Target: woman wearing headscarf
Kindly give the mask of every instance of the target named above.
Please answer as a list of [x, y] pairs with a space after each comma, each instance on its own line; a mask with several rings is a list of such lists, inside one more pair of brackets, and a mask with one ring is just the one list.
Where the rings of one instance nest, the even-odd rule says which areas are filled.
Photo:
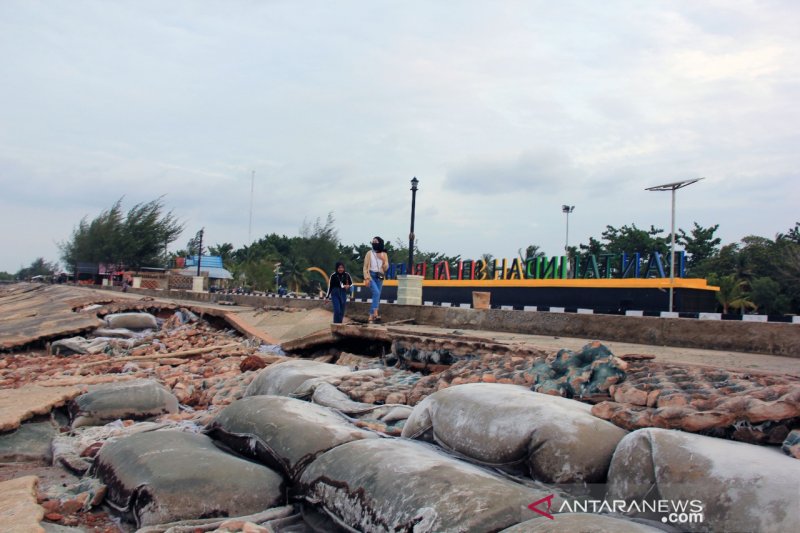
[[378, 312], [382, 287], [385, 274], [388, 269], [389, 263], [388, 256], [384, 249], [384, 240], [377, 236], [372, 239], [372, 249], [366, 253], [363, 269], [365, 283], [370, 287], [372, 299], [368, 322], [380, 321], [380, 316]]
[[329, 279], [329, 285], [326, 297], [332, 300], [334, 312], [333, 323], [342, 323], [344, 317], [346, 304], [349, 290], [352, 285], [352, 280], [350, 275], [345, 270], [344, 262], [337, 262], [335, 268]]

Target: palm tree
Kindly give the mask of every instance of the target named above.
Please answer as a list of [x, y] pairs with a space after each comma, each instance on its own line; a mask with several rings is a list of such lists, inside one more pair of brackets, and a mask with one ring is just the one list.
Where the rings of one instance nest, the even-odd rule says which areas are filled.
[[290, 288], [293, 292], [299, 292], [301, 286], [308, 282], [306, 267], [301, 260], [294, 256], [290, 256], [285, 258], [284, 258], [281, 264], [282, 279]]
[[717, 301], [722, 305], [723, 313], [727, 314], [730, 309], [739, 309], [742, 314], [744, 314], [745, 309], [756, 309], [757, 307], [750, 299], [750, 294], [746, 291], [747, 281], [738, 279], [735, 275], [732, 274], [720, 277], [712, 276], [709, 280], [713, 285], [717, 285], [720, 289], [716, 294]]

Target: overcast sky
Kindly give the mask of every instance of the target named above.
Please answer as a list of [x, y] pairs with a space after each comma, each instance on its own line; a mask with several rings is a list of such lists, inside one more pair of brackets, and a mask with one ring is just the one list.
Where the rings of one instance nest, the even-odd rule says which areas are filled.
[[800, 221], [800, 3], [793, 1], [437, 1], [68, 1], [2, 0], [0, 12], [0, 271], [14, 272], [37, 257], [57, 261], [58, 247], [84, 215], [91, 219], [124, 195], [123, 208], [159, 197], [187, 226], [175, 250], [203, 226], [209, 243], [244, 245], [249, 237], [251, 174], [255, 170], [251, 238], [273, 233], [296, 235], [303, 221], [333, 213], [343, 243], [366, 243], [373, 236], [408, 239], [411, 177], [418, 177], [416, 233], [420, 248], [471, 258], [486, 253], [509, 258], [531, 243], [559, 255], [565, 245], [564, 203], [577, 206], [570, 218], [569, 244], [585, 243], [609, 225], [670, 228], [670, 193], [645, 192], [645, 187], [696, 177], [707, 178], [677, 193], [677, 227], [720, 224], [719, 236], [729, 243], [751, 233], [771, 237]]

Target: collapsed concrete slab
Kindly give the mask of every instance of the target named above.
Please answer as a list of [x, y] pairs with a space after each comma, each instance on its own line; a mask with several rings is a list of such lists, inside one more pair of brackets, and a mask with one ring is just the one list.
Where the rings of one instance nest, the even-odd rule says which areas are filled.
[[580, 402], [559, 397], [536, 393], [519, 386], [482, 383], [476, 383], [447, 388], [434, 393], [416, 405], [403, 430], [402, 437], [428, 439], [453, 452], [470, 460], [486, 465], [524, 473], [540, 481], [551, 483], [601, 482], [605, 480], [611, 458], [617, 445], [628, 432], [591, 415], [591, 407]]
[[0, 530], [6, 533], [44, 533], [44, 528], [39, 524], [44, 516], [44, 509], [37, 504], [36, 493], [36, 488], [38, 480], [37, 476], [26, 476], [6, 481], [0, 482]]
[[14, 389], [0, 389], [0, 432], [12, 430], [18, 428], [22, 422], [36, 415], [47, 414], [55, 407], [60, 407], [83, 392], [82, 388], [76, 386], [54, 387], [45, 387], [37, 385], [29, 385]]
[[66, 287], [23, 284], [17, 284], [0, 294], [0, 351], [23, 346], [35, 341], [74, 335], [100, 326], [104, 323], [94, 315], [75, 313], [66, 301], [75, 297], [74, 290]]

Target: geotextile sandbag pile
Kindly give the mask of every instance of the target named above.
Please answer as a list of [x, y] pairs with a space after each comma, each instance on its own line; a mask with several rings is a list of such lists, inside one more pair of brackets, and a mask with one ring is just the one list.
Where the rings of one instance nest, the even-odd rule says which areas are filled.
[[295, 359], [274, 364], [260, 371], [247, 388], [244, 394], [245, 397], [260, 395], [270, 395], [287, 396], [291, 395], [305, 382], [314, 378], [340, 376], [351, 372], [350, 368], [337, 365], [301, 359]]
[[104, 445], [98, 453], [92, 473], [107, 485], [106, 503], [132, 521], [139, 527], [181, 520], [221, 516], [243, 516], [281, 505], [284, 499], [284, 482], [282, 476], [264, 466], [234, 456], [219, 450], [208, 436], [186, 432], [167, 430], [136, 434]]
[[286, 397], [261, 395], [244, 398], [231, 404], [218, 414], [206, 428], [206, 433], [244, 456], [254, 459], [273, 468], [279, 469], [293, 480], [297, 480], [306, 466], [321, 454], [332, 448], [354, 440], [378, 438], [377, 434], [357, 428], [341, 416], [327, 408], [297, 399]]
[[336, 522], [359, 531], [413, 531], [418, 533], [460, 531], [492, 531], [538, 516], [526, 506], [554, 492], [549, 487], [534, 488], [513, 482], [440, 452], [428, 445], [404, 439], [385, 438], [354, 441], [334, 448], [317, 458], [302, 474], [299, 488], [306, 502], [326, 513]]
[[800, 380], [789, 376], [749, 374], [719, 369], [667, 364], [647, 363], [630, 366], [625, 382], [612, 386], [610, 390], [614, 400], [597, 404], [593, 409], [593, 414], [630, 430], [648, 427], [656, 427], [704, 433], [746, 442], [781, 444], [793, 428], [800, 426]]
[[104, 319], [108, 328], [115, 329], [127, 329], [131, 330], [152, 329], [158, 329], [158, 323], [156, 317], [148, 313], [143, 313], [134, 312], [130, 313], [115, 313], [106, 315]]
[[604, 482], [614, 449], [627, 432], [591, 415], [591, 407], [574, 400], [533, 392], [520, 386], [478, 383], [446, 388], [431, 395], [417, 405], [405, 425], [401, 436], [433, 441], [449, 451], [481, 464], [523, 473], [537, 480], [550, 483]]
[[84, 426], [101, 425], [119, 419], [129, 419], [140, 420], [178, 411], [178, 400], [171, 392], [155, 381], [149, 380], [134, 380], [108, 385], [104, 385], [77, 397], [68, 404], [72, 428]]
[[702, 507], [703, 521], [681, 524], [690, 531], [741, 531], [778, 532], [797, 531], [800, 526], [800, 461], [784, 455], [777, 449], [687, 433], [681, 431], [650, 428], [632, 432], [621, 441], [614, 454], [609, 473], [606, 500], [624, 500], [628, 501], [661, 500], [691, 502], [697, 499]]

